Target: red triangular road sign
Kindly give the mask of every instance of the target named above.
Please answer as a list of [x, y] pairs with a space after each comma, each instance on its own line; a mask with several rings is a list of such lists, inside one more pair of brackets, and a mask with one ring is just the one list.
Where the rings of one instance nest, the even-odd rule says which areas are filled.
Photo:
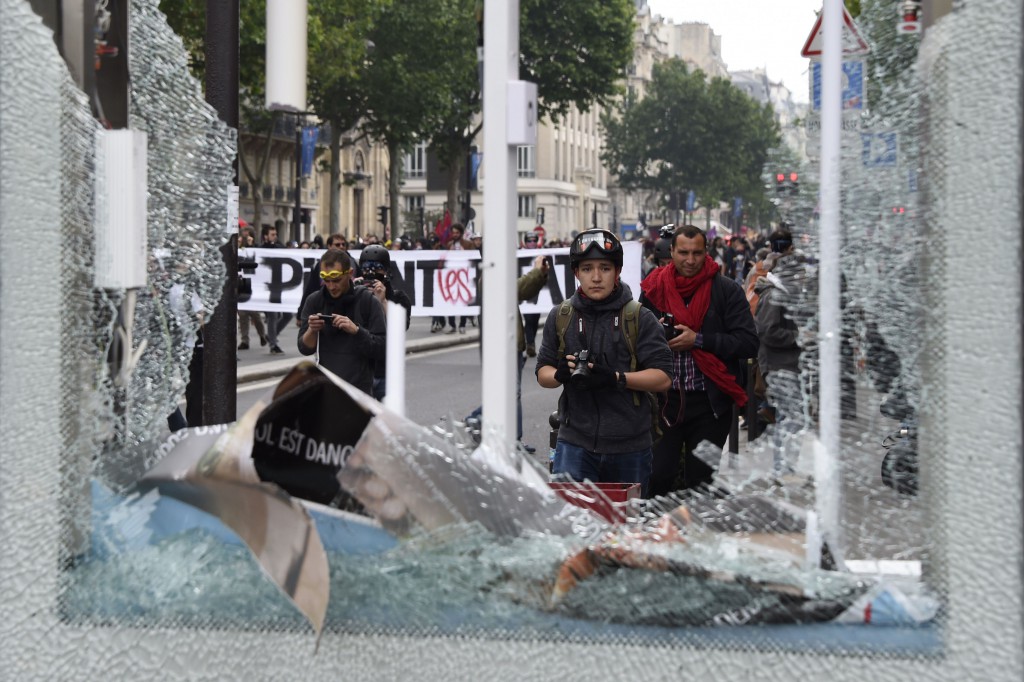
[[[843, 55], [858, 55], [867, 54], [870, 50], [869, 46], [859, 33], [848, 10], [843, 6], [844, 27], [842, 33]], [[803, 57], [821, 57], [824, 42], [822, 34], [822, 14], [819, 14], [810, 34], [801, 52]]]

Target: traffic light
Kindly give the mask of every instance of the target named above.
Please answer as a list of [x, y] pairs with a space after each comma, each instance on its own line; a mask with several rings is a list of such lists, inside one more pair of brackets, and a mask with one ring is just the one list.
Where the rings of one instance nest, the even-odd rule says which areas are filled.
[[781, 194], [785, 192], [786, 188], [785, 182], [786, 178], [785, 174], [781, 172], [776, 174], [776, 192]]
[[389, 207], [385, 206], [378, 206], [377, 211], [378, 220], [381, 224], [386, 226], [388, 223], [388, 217]]
[[905, 207], [901, 206], [892, 207], [892, 214], [895, 216], [901, 216], [905, 214]]
[[799, 175], [795, 172], [791, 172], [789, 175], [790, 188], [790, 192], [793, 196], [799, 194]]

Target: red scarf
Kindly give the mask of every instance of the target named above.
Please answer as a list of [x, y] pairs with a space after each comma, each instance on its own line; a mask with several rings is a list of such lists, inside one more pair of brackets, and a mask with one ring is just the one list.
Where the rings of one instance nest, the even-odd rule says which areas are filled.
[[[702, 269], [694, 277], [684, 277], [677, 274], [674, 264], [670, 263], [657, 269], [641, 282], [641, 288], [646, 298], [660, 311], [671, 313], [675, 318], [676, 324], [682, 324], [699, 333], [710, 305], [712, 281], [721, 268], [711, 257], [706, 255]], [[739, 406], [743, 407], [747, 401], [746, 392], [741, 388], [720, 359], [709, 351], [692, 347], [691, 352], [699, 370], [710, 379]], [[687, 306], [683, 299], [691, 296], [690, 302]]]

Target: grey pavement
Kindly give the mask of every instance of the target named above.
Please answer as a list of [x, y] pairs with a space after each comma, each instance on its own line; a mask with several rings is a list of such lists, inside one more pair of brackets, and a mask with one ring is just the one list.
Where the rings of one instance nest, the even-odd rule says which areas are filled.
[[[273, 355], [269, 353], [269, 346], [261, 347], [255, 329], [250, 330], [250, 349], [237, 351], [238, 358], [237, 381], [238, 385], [282, 376], [295, 365], [297, 361], [304, 358], [297, 349], [297, 335], [298, 329], [293, 318], [288, 328], [280, 333], [279, 340], [283, 355]], [[470, 323], [466, 324], [466, 333], [448, 333], [450, 329], [447, 325], [443, 332], [431, 333], [431, 317], [413, 317], [407, 332], [406, 343], [406, 353], [410, 354], [459, 345], [473, 343], [479, 341], [479, 328]]]

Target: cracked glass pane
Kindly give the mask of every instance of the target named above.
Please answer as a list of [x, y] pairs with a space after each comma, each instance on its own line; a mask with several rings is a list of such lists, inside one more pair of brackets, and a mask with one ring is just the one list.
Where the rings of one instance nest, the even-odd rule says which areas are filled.
[[[914, 140], [918, 88], [913, 69], [897, 70], [884, 101], [861, 119], [862, 133], [846, 137], [842, 226], [840, 528], [827, 528], [815, 466], [818, 422], [819, 218], [816, 212], [816, 166], [801, 166], [802, 191], [779, 198], [777, 229], [759, 254], [750, 281], [763, 354], [749, 364], [757, 409], [744, 416], [764, 427], [761, 434], [744, 431], [738, 455], [702, 443], [696, 455], [717, 470], [714, 489], [604, 506], [616, 510], [611, 520], [580, 507], [601, 507], [601, 492], [583, 490], [570, 507], [547, 487], [546, 475], [516, 451], [480, 456], [469, 433], [436, 433], [370, 408], [354, 433], [327, 435], [328, 412], [312, 411], [304, 395], [315, 391], [322, 401], [343, 400], [344, 391], [308, 377], [266, 399], [266, 408], [224, 432], [192, 433], [177, 445], [158, 446], [185, 385], [199, 317], [214, 306], [224, 276], [218, 250], [235, 136], [215, 118], [188, 72], [180, 43], [150, 2], [136, 1], [131, 23], [136, 65], [131, 102], [132, 125], [150, 134], [149, 283], [135, 306], [134, 343], [147, 345], [127, 388], [100, 381], [95, 400], [107, 413], [82, 421], [114, 423], [113, 431], [90, 436], [103, 446], [94, 468], [92, 545], [68, 582], [63, 606], [73, 619], [149, 621], [179, 627], [303, 628], [302, 613], [319, 629], [462, 634], [505, 630], [559, 637], [593, 636], [603, 641], [690, 642], [692, 629], [782, 624], [864, 623], [872, 609], [892, 627], [931, 627], [938, 602], [920, 578], [929, 547], [916, 497], [916, 408], [921, 389], [917, 358], [925, 261], [923, 219], [905, 180], [919, 168]], [[254, 475], [267, 476], [266, 450], [276, 456], [296, 434], [320, 445], [306, 457], [340, 464], [340, 484], [322, 500], [349, 512], [322, 510], [316, 518], [324, 548], [294, 550], [305, 572], [323, 551], [329, 583], [330, 604], [303, 604], [301, 590], [278, 585], [298, 611], [264, 578], [231, 532], [207, 517], [190, 530], [182, 500], [213, 514], [249, 542], [225, 500], [259, 498]], [[93, 292], [80, 325], [109, 341], [124, 292]], [[899, 154], [894, 163], [865, 163], [879, 130], [899, 136]], [[68, 133], [84, 149], [65, 163], [89, 168], [89, 120]], [[361, 527], [361, 543], [332, 544], [331, 527], [339, 522]], [[802, 633], [781, 635], [770, 628], [744, 635], [750, 642], [801, 641]], [[224, 463], [236, 478], [213, 483], [203, 461]], [[269, 575], [276, 548], [250, 546]], [[88, 211], [88, 177], [83, 176], [76, 205]], [[270, 527], [296, 510], [286, 511], [266, 511]], [[319, 419], [293, 422], [297, 404]], [[897, 575], [879, 575], [878, 566], [899, 566]], [[912, 63], [912, 47], [895, 57]]]
[[[60, 396], [60, 580], [56, 614], [63, 626], [96, 633], [160, 629], [193, 633], [393, 635], [436, 640], [443, 659], [466, 642], [591, 643], [714, 653], [812, 654], [819, 669], [844, 656], [915, 662], [943, 658], [950, 592], [943, 533], [932, 517], [945, 480], [928, 469], [945, 451], [919, 458], [921, 441], [948, 447], [949, 386], [932, 376], [960, 323], [938, 286], [950, 275], [939, 213], [948, 208], [930, 175], [954, 164], [925, 142], [963, 134], [960, 122], [938, 115], [922, 125], [935, 82], [945, 82], [955, 61], [932, 57], [925, 75], [919, 68], [919, 37], [897, 37], [888, 4], [864, 1], [858, 24], [870, 37], [868, 109], [843, 130], [839, 272], [823, 272], [818, 164], [776, 156], [762, 171], [770, 188], [782, 162], [800, 175], [799, 191], [779, 192], [772, 229], [751, 237], [751, 273], [743, 279], [761, 346], [742, 380], [752, 396], [725, 448], [702, 442], [692, 454], [715, 472], [712, 486], [645, 499], [629, 496], [631, 489], [554, 481], [540, 461], [470, 424], [420, 424], [394, 414], [310, 362], [298, 364], [235, 423], [168, 432], [167, 421], [184, 394], [202, 320], [215, 308], [226, 277], [220, 254], [237, 136], [213, 113], [187, 68], [187, 53], [151, 0], [132, 0], [130, 126], [148, 134], [147, 286], [133, 293], [97, 288], [93, 225], [101, 166], [89, 101], [67, 75], [60, 83], [60, 241], [62, 246], [59, 375], [72, 387]], [[826, 387], [822, 369], [822, 277], [840, 278], [838, 384]], [[839, 451], [830, 453], [822, 442], [824, 392], [838, 392]], [[125, 357], [142, 351], [125, 384], [115, 380]], [[10, 36], [18, 60], [36, 59], [22, 36]], [[7, 21], [24, 4], [1, 0]], [[3, 159], [5, 171], [30, 159]], [[765, 676], [789, 679], [796, 667]], [[45, 488], [43, 473], [27, 489]]]

